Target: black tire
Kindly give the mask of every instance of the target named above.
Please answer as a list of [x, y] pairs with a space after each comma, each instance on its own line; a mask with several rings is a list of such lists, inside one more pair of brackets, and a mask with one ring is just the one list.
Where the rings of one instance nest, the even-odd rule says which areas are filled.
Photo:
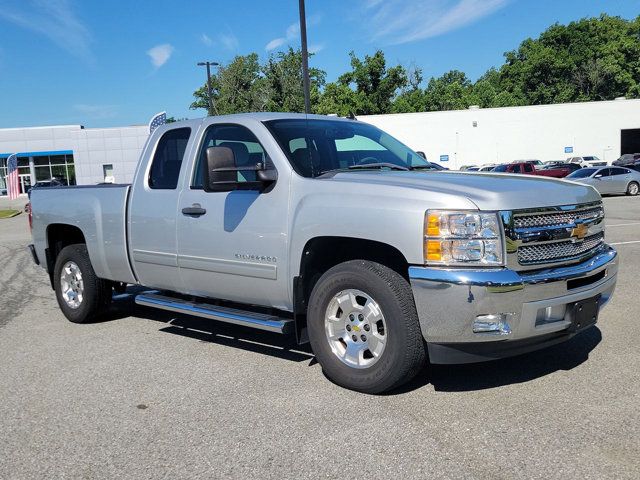
[[626, 195], [634, 196], [639, 194], [640, 186], [638, 182], [633, 181], [628, 184]]
[[[86, 323], [94, 320], [105, 311], [111, 301], [112, 295], [112, 289], [111, 282], [97, 277], [91, 264], [85, 244], [73, 244], [63, 248], [58, 255], [55, 264], [53, 278], [57, 301], [63, 313], [68, 320], [75, 323]], [[75, 309], [69, 306], [63, 297], [61, 276], [63, 268], [67, 262], [74, 262], [81, 271], [83, 286], [83, 299]]]
[[[370, 394], [379, 394], [396, 388], [412, 379], [424, 366], [426, 357], [423, 339], [411, 289], [408, 281], [396, 272], [378, 263], [362, 260], [354, 260], [339, 264], [326, 271], [315, 285], [310, 297], [307, 316], [309, 337], [312, 349], [326, 376], [335, 383], [346, 388]], [[385, 347], [377, 361], [373, 365], [363, 368], [357, 368], [347, 365], [333, 352], [325, 331], [325, 316], [331, 300], [340, 292], [349, 289], [356, 289], [366, 293], [377, 302], [382, 312], [388, 333]]]

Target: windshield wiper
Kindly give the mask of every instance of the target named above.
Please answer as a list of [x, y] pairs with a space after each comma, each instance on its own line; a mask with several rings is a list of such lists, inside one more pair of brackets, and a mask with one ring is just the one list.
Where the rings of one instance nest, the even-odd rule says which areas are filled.
[[352, 165], [347, 168], [350, 169], [356, 169], [383, 168], [387, 168], [395, 170], [408, 171], [409, 168], [399, 165], [387, 162], [375, 162], [377, 163], [372, 163], [356, 165]]
[[413, 166], [409, 168], [412, 170], [436, 170], [436, 168], [431, 165], [416, 165], [418, 166]]

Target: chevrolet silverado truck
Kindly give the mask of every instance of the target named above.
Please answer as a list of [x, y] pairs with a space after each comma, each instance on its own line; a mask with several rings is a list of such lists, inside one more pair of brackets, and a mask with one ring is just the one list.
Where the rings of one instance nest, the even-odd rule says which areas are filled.
[[72, 322], [88, 322], [106, 310], [114, 292], [121, 292], [129, 285], [138, 285], [136, 304], [292, 336], [310, 345], [326, 376], [340, 386], [377, 394], [397, 387], [418, 373], [427, 360], [435, 364], [476, 362], [517, 355], [566, 340], [595, 324], [601, 308], [611, 299], [617, 279], [617, 252], [604, 242], [604, 205], [593, 187], [537, 177], [434, 171], [426, 160], [383, 131], [360, 121], [311, 115], [262, 113], [213, 117], [171, 123], [155, 129], [144, 148], [132, 184], [62, 187], [32, 191], [33, 243], [30, 248], [35, 262], [45, 267], [62, 313]]

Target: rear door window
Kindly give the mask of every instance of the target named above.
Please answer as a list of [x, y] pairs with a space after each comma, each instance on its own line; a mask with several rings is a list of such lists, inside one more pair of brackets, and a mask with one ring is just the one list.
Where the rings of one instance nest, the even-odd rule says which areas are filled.
[[512, 171], [512, 173], [521, 173], [521, 169], [520, 165], [514, 165]]
[[534, 171], [534, 169], [532, 165], [530, 164], [526, 164], [525, 163], [524, 168], [525, 173], [530, 173]]
[[151, 189], [176, 189], [180, 171], [187, 145], [191, 132], [190, 128], [186, 127], [170, 130], [164, 133], [158, 142], [156, 150], [154, 154], [148, 179], [148, 184]]

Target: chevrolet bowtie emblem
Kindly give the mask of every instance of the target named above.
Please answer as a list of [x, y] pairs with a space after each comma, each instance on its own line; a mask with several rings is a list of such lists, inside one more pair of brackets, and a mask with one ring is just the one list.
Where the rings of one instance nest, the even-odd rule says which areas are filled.
[[585, 238], [588, 232], [588, 226], [584, 224], [580, 224], [573, 228], [571, 232], [571, 237], [581, 240]]

